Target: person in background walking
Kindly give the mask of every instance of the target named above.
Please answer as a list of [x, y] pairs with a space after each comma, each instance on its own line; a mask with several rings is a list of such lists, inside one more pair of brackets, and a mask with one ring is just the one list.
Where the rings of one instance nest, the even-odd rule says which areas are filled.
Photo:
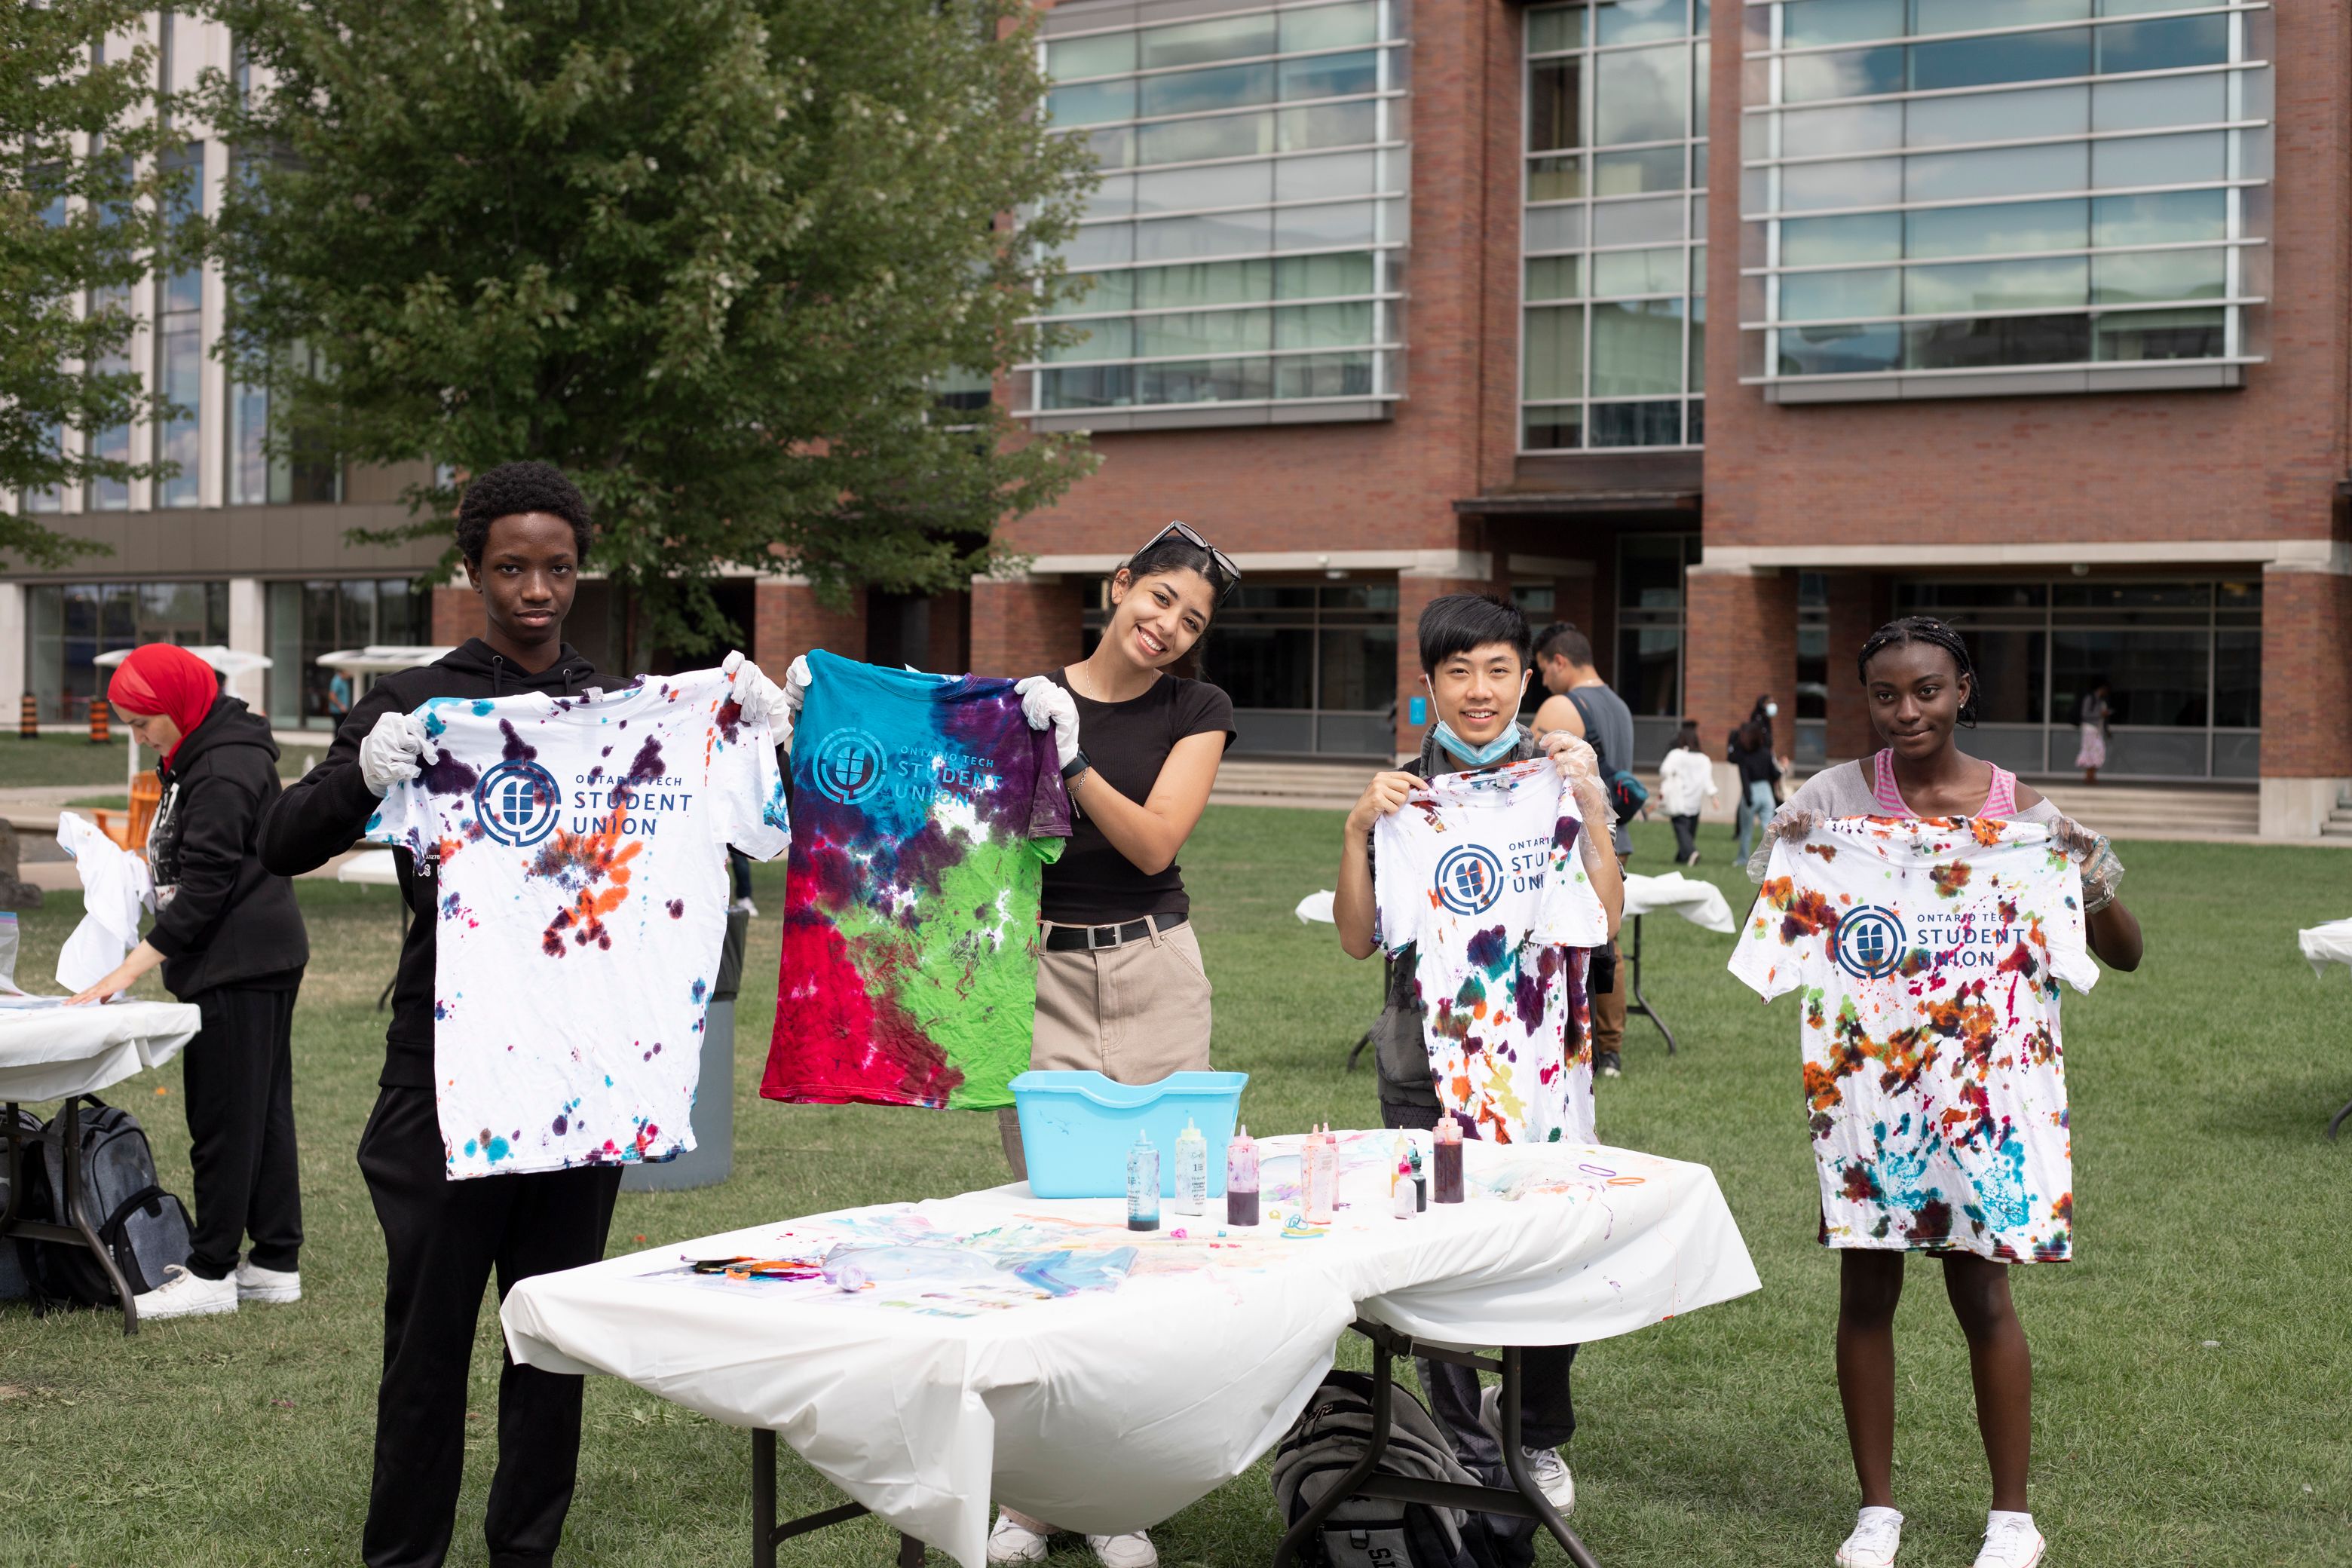
[[1661, 762], [1659, 800], [1675, 832], [1677, 865], [1695, 866], [1700, 861], [1695, 836], [1700, 811], [1718, 800], [1712, 761], [1705, 754], [1696, 723], [1685, 720], [1680, 726], [1673, 747]]
[[[131, 651], [110, 679], [109, 698], [141, 743], [155, 749], [163, 791], [145, 848], [159, 897], [157, 916], [148, 935], [116, 970], [70, 1001], [77, 1005], [110, 997], [160, 963], [167, 990], [199, 1010], [201, 1028], [184, 1052], [184, 1105], [190, 1134], [196, 1215], [190, 1256], [134, 1302], [142, 1321], [236, 1311], [241, 1302], [299, 1300], [302, 1232], [291, 1084], [291, 1020], [308, 955], [306, 929], [289, 881], [263, 867], [258, 849], [262, 819], [280, 793], [277, 749], [267, 723], [238, 699], [222, 695], [212, 667], [182, 647], [154, 643]], [[240, 1243], [250, 1234], [252, 1251], [240, 1259]]]
[[[1569, 623], [1552, 623], [1536, 638], [1535, 650], [1538, 676], [1549, 694], [1528, 726], [1538, 742], [1550, 732], [1563, 731], [1591, 744], [1597, 755], [1598, 776], [1605, 782], [1616, 773], [1632, 769], [1634, 745], [1631, 709], [1606, 683], [1596, 668], [1590, 638]], [[1599, 1078], [1621, 1077], [1626, 1001], [1623, 970], [1613, 938], [1605, 956], [1596, 952], [1588, 978], [1594, 1069]], [[1613, 845], [1621, 872], [1632, 851], [1628, 826], [1621, 820], [1613, 828]]]
[[1741, 860], [1748, 859], [1754, 836], [1778, 809], [1776, 784], [1789, 765], [1786, 759], [1776, 758], [1771, 751], [1772, 731], [1760, 701], [1758, 713], [1733, 731], [1726, 759], [1738, 770], [1738, 794], [1736, 833]]
[[2111, 707], [2109, 682], [2105, 675], [2093, 676], [2078, 707], [2080, 740], [2075, 765], [2084, 770], [2084, 784], [2095, 784], [2099, 768], [2105, 765]]

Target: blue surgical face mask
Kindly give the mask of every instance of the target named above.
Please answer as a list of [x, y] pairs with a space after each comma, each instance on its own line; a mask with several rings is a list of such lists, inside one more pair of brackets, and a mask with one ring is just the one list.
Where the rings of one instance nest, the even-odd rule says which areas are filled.
[[1475, 768], [1489, 766], [1509, 756], [1517, 743], [1518, 735], [1517, 723], [1509, 725], [1491, 742], [1482, 747], [1476, 747], [1460, 738], [1442, 718], [1435, 726], [1435, 737], [1440, 747]]

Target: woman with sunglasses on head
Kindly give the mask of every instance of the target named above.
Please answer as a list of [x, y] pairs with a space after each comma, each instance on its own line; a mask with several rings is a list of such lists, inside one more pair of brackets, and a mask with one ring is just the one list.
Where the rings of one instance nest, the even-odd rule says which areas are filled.
[[[1037, 1069], [1095, 1069], [1117, 1082], [1143, 1083], [1210, 1066], [1211, 996], [1177, 857], [1205, 807], [1223, 752], [1234, 736], [1231, 699], [1213, 684], [1179, 675], [1241, 574], [1230, 560], [1186, 525], [1171, 522], [1111, 576], [1108, 619], [1098, 645], [1082, 661], [1018, 683], [1033, 726], [1054, 725], [1074, 813], [1073, 833], [1059, 859], [1045, 867], [1040, 910], [1044, 925], [1031, 1067]], [[988, 1542], [991, 1563], [1043, 1563], [1051, 1525], [1003, 1509]], [[1150, 1568], [1158, 1557], [1141, 1530], [1087, 1540], [1106, 1568]], [[1017, 1175], [1026, 1175], [1016, 1117], [1000, 1111], [1004, 1148]]]

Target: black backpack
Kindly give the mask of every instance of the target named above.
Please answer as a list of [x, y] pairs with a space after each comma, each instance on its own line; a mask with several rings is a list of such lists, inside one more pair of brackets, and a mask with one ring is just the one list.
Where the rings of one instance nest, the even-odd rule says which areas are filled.
[[[31, 1243], [14, 1240], [0, 1244], [0, 1300], [26, 1300], [32, 1293], [25, 1265]], [[28, 1205], [37, 1191], [41, 1190], [38, 1149], [28, 1141], [38, 1133], [42, 1123], [37, 1115], [19, 1107], [13, 1110], [14, 1130], [25, 1164], [24, 1180]], [[0, 1213], [6, 1213], [10, 1195], [4, 1142], [0, 1143]], [[28, 1211], [22, 1217], [32, 1219], [47, 1217]], [[13, 1114], [7, 1108], [0, 1108], [0, 1119]]]
[[[79, 1124], [80, 1215], [110, 1255], [133, 1296], [160, 1287], [167, 1266], [186, 1264], [192, 1247], [191, 1225], [181, 1200], [160, 1186], [149, 1141], [134, 1117], [85, 1095]], [[37, 1300], [61, 1300], [91, 1306], [114, 1305], [118, 1298], [101, 1266], [85, 1247], [43, 1241], [28, 1246], [31, 1292]], [[63, 1210], [64, 1171], [61, 1149], [63, 1110], [42, 1129], [48, 1137], [41, 1160], [26, 1168], [28, 1217], [70, 1225]]]
[[[1339, 1504], [1302, 1552], [1302, 1561], [1337, 1568], [1484, 1568], [1493, 1561], [1479, 1521], [1454, 1508], [1356, 1496]], [[1364, 1457], [1373, 1428], [1372, 1378], [1364, 1373], [1330, 1372], [1277, 1447], [1272, 1470], [1273, 1491], [1286, 1524], [1294, 1525]], [[1481, 1484], [1461, 1464], [1441, 1426], [1409, 1388], [1391, 1388], [1389, 1443], [1374, 1473], [1466, 1485]]]

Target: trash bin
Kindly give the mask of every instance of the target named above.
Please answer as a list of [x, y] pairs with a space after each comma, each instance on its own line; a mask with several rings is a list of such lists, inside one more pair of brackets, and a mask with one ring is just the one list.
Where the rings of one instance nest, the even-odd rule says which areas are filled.
[[698, 1091], [692, 1115], [696, 1149], [671, 1161], [628, 1165], [623, 1173], [622, 1190], [630, 1192], [687, 1190], [722, 1183], [732, 1173], [734, 1038], [736, 1002], [744, 964], [750, 915], [736, 910], [730, 913], [722, 952], [703, 1035]]

